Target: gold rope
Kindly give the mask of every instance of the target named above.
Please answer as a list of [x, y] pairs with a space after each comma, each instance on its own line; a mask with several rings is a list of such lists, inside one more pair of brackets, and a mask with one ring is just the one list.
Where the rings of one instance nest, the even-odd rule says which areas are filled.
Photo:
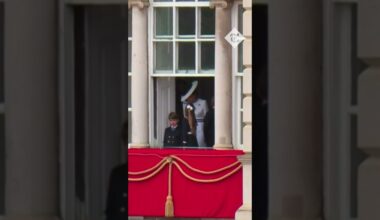
[[168, 160], [169, 166], [168, 183], [168, 193], [165, 205], [165, 216], [168, 217], [174, 217], [174, 207], [173, 200], [171, 192], [171, 188], [172, 166], [172, 162], [173, 162], [171, 157], [169, 157]]
[[241, 164], [229, 173], [221, 177], [214, 179], [204, 180], [192, 177], [185, 173], [176, 161], [173, 161], [173, 163], [180, 171], [185, 177], [195, 182], [206, 183], [211, 183], [220, 181], [230, 176], [238, 171], [242, 166]]
[[229, 165], [216, 170], [210, 171], [203, 171], [195, 168], [191, 166], [183, 160], [180, 158], [174, 155], [170, 156], [176, 159], [181, 162], [191, 170], [195, 172], [197, 172], [203, 174], [213, 174], [223, 171], [232, 167], [235, 166], [235, 165], [240, 163], [241, 162], [237, 161]]
[[152, 177], [160, 171], [161, 171], [166, 164], [169, 163], [166, 159], [157, 170], [156, 170], [152, 173], [144, 177], [138, 178], [128, 178], [128, 181], [143, 181], [148, 179]]
[[136, 172], [128, 172], [128, 175], [137, 175], [144, 174], [153, 170], [160, 166], [167, 158], [166, 156], [165, 158], [164, 158], [158, 163], [154, 166], [145, 170]]

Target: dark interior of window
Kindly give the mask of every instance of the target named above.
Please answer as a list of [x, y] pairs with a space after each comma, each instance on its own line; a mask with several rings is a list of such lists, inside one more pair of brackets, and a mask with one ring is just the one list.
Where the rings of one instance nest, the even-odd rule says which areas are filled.
[[187, 92], [186, 90], [188, 85], [192, 82], [196, 80], [198, 81], [198, 85], [197, 89], [199, 98], [206, 100], [209, 106], [208, 106], [210, 109], [210, 105], [211, 99], [214, 95], [214, 78], [212, 77], [192, 78], [194, 77], [177, 77], [175, 82], [176, 86], [176, 111], [178, 115], [183, 116], [183, 111], [182, 107], [181, 96], [185, 94]]

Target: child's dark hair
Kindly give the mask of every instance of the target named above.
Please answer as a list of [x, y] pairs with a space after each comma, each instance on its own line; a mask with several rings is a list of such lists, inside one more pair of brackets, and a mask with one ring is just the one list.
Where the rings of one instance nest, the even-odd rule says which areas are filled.
[[170, 120], [179, 120], [179, 119], [178, 115], [174, 112], [170, 112], [168, 118]]

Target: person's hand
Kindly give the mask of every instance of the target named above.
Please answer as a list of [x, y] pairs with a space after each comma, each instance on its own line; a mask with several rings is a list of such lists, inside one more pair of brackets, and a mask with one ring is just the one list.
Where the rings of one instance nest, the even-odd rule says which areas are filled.
[[187, 105], [187, 107], [186, 107], [189, 111], [193, 111], [193, 107], [191, 105]]

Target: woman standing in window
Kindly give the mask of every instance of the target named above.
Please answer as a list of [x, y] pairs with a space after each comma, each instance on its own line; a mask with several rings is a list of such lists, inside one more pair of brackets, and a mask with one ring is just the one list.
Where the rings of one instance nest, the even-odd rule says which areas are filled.
[[[184, 108], [189, 104], [191, 104], [196, 122], [196, 133], [194, 134], [196, 137], [198, 145], [197, 146], [205, 147], [208, 145], [205, 143], [204, 132], [204, 118], [207, 112], [208, 112], [208, 108], [207, 101], [198, 97], [197, 89], [198, 83], [198, 81], [193, 81], [190, 88], [186, 94], [180, 98], [183, 103]], [[184, 112], [186, 112], [186, 109], [184, 109]]]

